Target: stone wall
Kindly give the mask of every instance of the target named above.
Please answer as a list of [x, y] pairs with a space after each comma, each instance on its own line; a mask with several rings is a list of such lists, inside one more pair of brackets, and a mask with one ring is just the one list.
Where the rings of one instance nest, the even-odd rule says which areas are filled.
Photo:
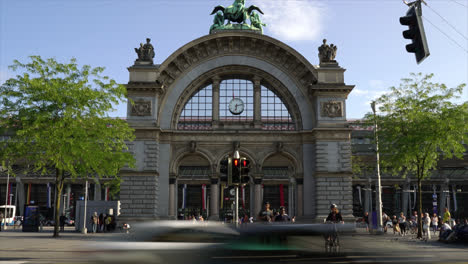
[[352, 216], [352, 210], [353, 206], [352, 203], [353, 199], [352, 190], [352, 176], [345, 176], [343, 177], [317, 177], [316, 180], [317, 214], [318, 221], [319, 220], [326, 218], [330, 211], [330, 204], [337, 204], [340, 211], [343, 217], [348, 217]]
[[158, 176], [154, 175], [146, 175], [144, 176], [122, 176], [121, 191], [120, 190], [121, 212], [121, 218], [155, 218], [158, 214], [158, 201], [157, 196], [159, 192]]

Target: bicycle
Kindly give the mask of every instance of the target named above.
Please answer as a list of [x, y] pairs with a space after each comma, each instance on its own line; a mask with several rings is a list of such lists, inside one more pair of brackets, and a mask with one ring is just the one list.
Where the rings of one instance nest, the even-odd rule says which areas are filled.
[[418, 229], [417, 222], [413, 221], [410, 221], [409, 226], [409, 230], [411, 234], [413, 234], [417, 233]]
[[325, 252], [328, 253], [339, 253], [340, 249], [340, 243], [338, 234], [337, 229], [336, 223], [332, 222], [325, 222], [328, 224], [333, 224], [332, 228], [330, 233], [325, 235]]

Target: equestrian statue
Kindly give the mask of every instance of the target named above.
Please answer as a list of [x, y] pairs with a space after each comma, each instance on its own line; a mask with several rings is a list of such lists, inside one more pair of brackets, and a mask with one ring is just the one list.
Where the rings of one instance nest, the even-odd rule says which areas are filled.
[[[216, 6], [210, 15], [216, 14], [214, 18], [214, 22], [210, 29], [210, 33], [217, 30], [251, 30], [258, 31], [261, 33], [263, 32], [262, 27], [267, 25], [262, 23], [258, 14], [253, 11], [258, 11], [259, 13], [264, 14], [258, 6], [252, 5], [245, 9], [245, 0], [235, 0], [233, 4], [227, 7], [226, 8], [220, 5]], [[248, 25], [246, 22], [249, 19], [252, 25]], [[226, 19], [229, 22], [225, 25], [224, 23]], [[239, 24], [231, 24], [231, 22], [237, 23]]]

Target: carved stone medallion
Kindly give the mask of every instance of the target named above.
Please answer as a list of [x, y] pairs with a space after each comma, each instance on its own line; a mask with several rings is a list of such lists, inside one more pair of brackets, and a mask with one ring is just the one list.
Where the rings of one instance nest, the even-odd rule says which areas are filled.
[[132, 107], [132, 115], [137, 116], [151, 116], [151, 101], [139, 100], [140, 101], [135, 101], [133, 106]]
[[321, 116], [324, 117], [343, 117], [343, 102], [339, 101], [330, 101], [326, 102], [322, 102], [321, 105]]

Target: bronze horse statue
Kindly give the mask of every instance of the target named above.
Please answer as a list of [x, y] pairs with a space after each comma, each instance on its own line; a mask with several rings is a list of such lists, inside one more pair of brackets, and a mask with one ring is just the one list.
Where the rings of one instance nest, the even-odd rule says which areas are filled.
[[235, 0], [233, 4], [227, 7], [226, 8], [220, 5], [215, 7], [211, 14], [212, 15], [219, 11], [222, 11], [222, 20], [228, 20], [228, 23], [232, 22], [241, 23], [245, 23], [247, 19], [250, 19], [250, 17], [253, 11], [256, 10], [262, 14], [264, 14], [257, 6], [253, 5], [246, 9], [245, 6], [245, 0]]

